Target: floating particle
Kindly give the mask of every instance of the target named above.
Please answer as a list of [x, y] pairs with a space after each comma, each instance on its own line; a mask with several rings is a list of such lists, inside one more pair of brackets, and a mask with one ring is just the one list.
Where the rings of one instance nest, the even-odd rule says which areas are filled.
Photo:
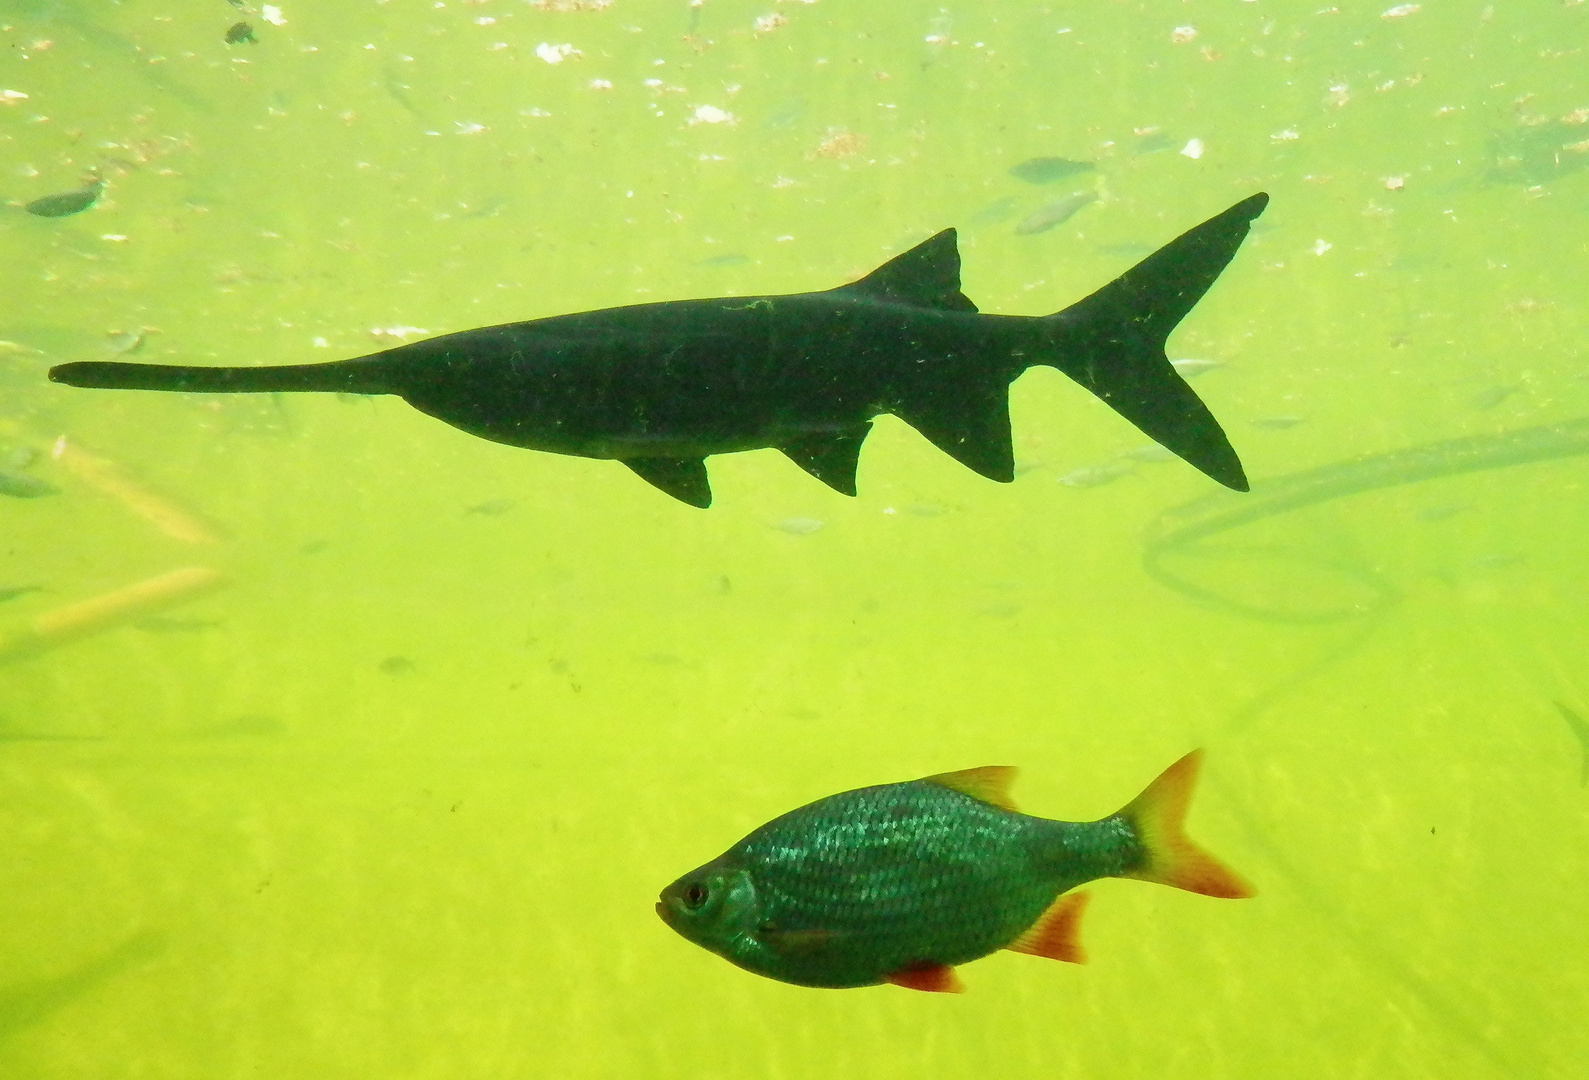
[[25, 204], [24, 210], [36, 216], [53, 218], [69, 216], [85, 211], [95, 204], [104, 188], [103, 182], [96, 182], [84, 188], [42, 197]]
[[1203, 155], [1205, 147], [1202, 139], [1192, 138], [1183, 147], [1180, 152], [1181, 155], [1194, 160], [1198, 159]]
[[1196, 358], [1180, 358], [1170, 360], [1171, 364], [1183, 378], [1191, 378], [1221, 367], [1225, 366], [1224, 362], [1215, 360]]
[[278, 26], [286, 25], [287, 21], [283, 15], [280, 7], [272, 5], [263, 5], [260, 12], [262, 18], [273, 25]]
[[554, 44], [542, 42], [535, 48], [535, 55], [548, 64], [558, 64], [570, 57], [579, 57], [583, 55], [581, 51], [573, 47], [571, 43]]
[[1398, 191], [1404, 189], [1407, 177], [1404, 175], [1397, 175], [1384, 178], [1383, 182], [1386, 189], [1392, 191]]
[[1186, 43], [1192, 41], [1198, 36], [1198, 32], [1196, 28], [1189, 25], [1175, 27], [1172, 31], [1171, 38], [1172, 43]]
[[1333, 244], [1321, 238], [1316, 240], [1312, 247], [1310, 248], [1311, 252], [1317, 256], [1321, 256], [1333, 248]]
[[809, 535], [823, 528], [824, 522], [818, 519], [802, 517], [792, 517], [773, 524], [774, 528], [791, 535]]
[[1015, 225], [1014, 232], [1020, 235], [1033, 235], [1044, 232], [1070, 219], [1083, 207], [1100, 199], [1096, 190], [1085, 190], [1073, 193], [1043, 206], [1032, 212]]
[[1406, 17], [1416, 13], [1421, 10], [1421, 5], [1416, 3], [1395, 5], [1382, 13], [1381, 17], [1385, 19], [1394, 19]]
[[770, 13], [753, 20], [753, 32], [757, 34], [764, 34], [788, 23], [788, 17], [778, 13]]
[[1092, 162], [1069, 159], [1061, 157], [1034, 157], [1021, 162], [1008, 169], [1008, 175], [1031, 184], [1048, 184], [1071, 176], [1095, 171], [1096, 165]]
[[227, 44], [232, 45], [244, 43], [257, 44], [257, 40], [252, 25], [244, 21], [233, 24], [226, 32], [224, 38]]
[[695, 108], [691, 117], [687, 122], [690, 127], [700, 124], [737, 124], [738, 118], [733, 114], [712, 105], [702, 105]]
[[842, 159], [860, 154], [867, 146], [867, 136], [853, 133], [841, 128], [830, 128], [810, 156], [831, 159]]
[[1299, 139], [1299, 133], [1293, 128], [1288, 128], [1270, 135], [1271, 142], [1276, 142], [1293, 141]]

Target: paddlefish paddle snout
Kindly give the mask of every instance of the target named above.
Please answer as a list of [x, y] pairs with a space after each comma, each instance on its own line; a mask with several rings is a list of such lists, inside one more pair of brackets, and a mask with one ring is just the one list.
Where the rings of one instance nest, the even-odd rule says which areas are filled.
[[707, 508], [712, 500], [705, 457], [771, 447], [839, 493], [855, 496], [860, 450], [878, 414], [897, 415], [945, 453], [981, 475], [1006, 484], [1015, 478], [1008, 399], [1010, 383], [1031, 366], [1051, 366], [1065, 373], [1153, 439], [1220, 483], [1244, 492], [1248, 480], [1220, 424], [1170, 363], [1163, 349], [1168, 336], [1231, 261], [1269, 197], [1258, 193], [1192, 228], [1092, 295], [1048, 316], [984, 315], [961, 291], [956, 231], [945, 229], [847, 285], [809, 293], [674, 301], [595, 310], [451, 333], [347, 360], [271, 367], [204, 367], [105, 362], [73, 362], [50, 369], [51, 380], [76, 387], [214, 393], [321, 392], [398, 395], [415, 408], [475, 436], [528, 449], [621, 462], [648, 483], [692, 506]]

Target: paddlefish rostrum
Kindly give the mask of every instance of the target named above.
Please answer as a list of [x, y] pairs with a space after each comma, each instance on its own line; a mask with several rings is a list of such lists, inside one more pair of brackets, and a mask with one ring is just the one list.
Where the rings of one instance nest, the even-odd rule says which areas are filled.
[[1243, 467], [1218, 422], [1168, 361], [1163, 348], [1168, 335], [1219, 277], [1269, 199], [1260, 192], [1186, 232], [1092, 295], [1048, 316], [983, 315], [960, 290], [960, 261], [954, 229], [946, 229], [850, 284], [814, 293], [670, 301], [604, 309], [451, 333], [351, 359], [315, 364], [256, 367], [171, 366], [118, 362], [74, 362], [51, 368], [50, 379], [77, 387], [218, 393], [315, 392], [400, 396], [412, 406], [469, 433], [501, 443], [562, 454], [619, 461], [661, 490], [695, 507], [711, 504], [706, 456], [773, 447], [838, 492], [854, 496], [859, 451], [878, 414], [897, 415], [947, 454], [984, 476], [1005, 483], [1015, 479], [1007, 389], [1032, 365], [1055, 367], [1095, 394], [1147, 435], [1230, 489], [1247, 490]]
[[953, 968], [1003, 948], [1078, 964], [1086, 959], [1077, 931], [1088, 894], [1070, 890], [1102, 877], [1136, 878], [1214, 897], [1243, 898], [1255, 895], [1251, 885], [1188, 839], [1182, 827], [1202, 755], [1196, 750], [1176, 762], [1121, 811], [1095, 822], [1065, 822], [1018, 813], [1007, 794], [1015, 769], [992, 766], [844, 792], [791, 811], [758, 828], [717, 858], [669, 884], [655, 907], [662, 919], [682, 936], [751, 972], [801, 986], [844, 988], [889, 983], [921, 991], [960, 992], [963, 988]]

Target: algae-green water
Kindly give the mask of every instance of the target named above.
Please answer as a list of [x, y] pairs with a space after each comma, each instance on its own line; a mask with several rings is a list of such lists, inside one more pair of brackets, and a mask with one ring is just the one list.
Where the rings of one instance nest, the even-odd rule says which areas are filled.
[[[857, 499], [834, 493], [772, 450], [711, 458], [716, 505], [703, 512], [669, 499], [617, 464], [518, 450], [470, 437], [389, 398], [160, 395], [56, 387], [44, 371], [72, 359], [271, 365], [336, 359], [447, 331], [641, 301], [823, 289], [854, 278], [940, 228], [958, 226], [966, 293], [989, 313], [1046, 314], [1081, 298], [1178, 233], [1259, 189], [1274, 199], [1230, 268], [1171, 338], [1170, 356], [1219, 363], [1193, 379], [1257, 481], [1394, 451], [1589, 416], [1585, 255], [1589, 253], [1589, 3], [1067, 2], [404, 0], [322, 3], [0, 0], [0, 445], [6, 469], [58, 490], [0, 506], [0, 1077], [260, 1077], [1570, 1077], [1589, 1061], [1589, 793], [1571, 715], [1589, 716], [1588, 460], [1574, 453], [1352, 491], [1249, 522], [1162, 557], [1192, 589], [1174, 590], [1143, 568], [1146, 538], [1215, 485], [1175, 460], [1082, 473], [1144, 446], [1129, 424], [1053, 370], [1033, 370], [1011, 389], [1019, 479], [985, 481], [888, 417], [866, 443]], [[966, 995], [797, 988], [749, 975], [674, 935], [652, 911], [658, 889], [777, 813], [842, 789], [987, 764], [1019, 764], [1022, 808], [1069, 820], [1106, 815], [1193, 746], [1208, 750], [1190, 830], [1259, 887], [1256, 899], [1224, 902], [1134, 881], [1099, 881], [1082, 927], [1085, 967], [1003, 952], [962, 968]], [[101, 180], [100, 199], [84, 212], [44, 218], [23, 206]], [[1008, 170], [1040, 156], [1096, 163], [1096, 170], [1034, 185]], [[1014, 227], [1043, 206], [1090, 189], [1101, 197], [1042, 233]]]

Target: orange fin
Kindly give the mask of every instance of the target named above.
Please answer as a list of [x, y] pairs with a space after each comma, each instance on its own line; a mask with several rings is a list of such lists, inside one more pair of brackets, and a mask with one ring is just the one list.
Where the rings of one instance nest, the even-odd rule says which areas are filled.
[[1198, 846], [1184, 833], [1184, 822], [1202, 756], [1202, 750], [1194, 750], [1169, 767], [1118, 814], [1132, 826], [1144, 851], [1144, 863], [1123, 876], [1164, 884], [1192, 892], [1223, 898], [1247, 898], [1255, 895], [1255, 889], [1240, 876]]
[[1061, 895], [1049, 906], [1032, 926], [1004, 948], [1008, 950], [1073, 963], [1086, 963], [1087, 957], [1079, 937], [1079, 922], [1090, 896], [1082, 891]]
[[928, 992], [964, 993], [965, 988], [951, 966], [942, 964], [932, 964], [909, 968], [886, 976], [883, 981], [904, 988]]
[[984, 766], [961, 771], [938, 774], [924, 778], [928, 781], [944, 786], [978, 800], [1012, 812], [1019, 812], [1007, 791], [1019, 771], [1013, 766]]

